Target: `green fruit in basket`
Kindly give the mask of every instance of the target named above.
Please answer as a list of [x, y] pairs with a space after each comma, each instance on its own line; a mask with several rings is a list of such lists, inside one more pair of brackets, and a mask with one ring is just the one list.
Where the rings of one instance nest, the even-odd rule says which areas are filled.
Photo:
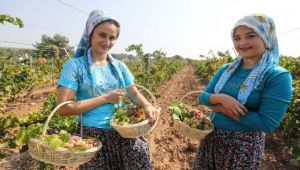
[[189, 126], [191, 125], [191, 122], [189, 118], [184, 118], [183, 123], [184, 123]]
[[[60, 139], [64, 142], [70, 141], [69, 140], [71, 135], [67, 132], [63, 130], [59, 133]], [[63, 131], [65, 132], [62, 132]]]
[[190, 118], [191, 127], [193, 128], [197, 128], [199, 126], [200, 122], [196, 119], [192, 118], [191, 120]]
[[172, 106], [168, 107], [171, 112], [174, 119], [180, 119], [182, 122], [183, 118], [182, 111], [179, 107], [175, 106]]
[[44, 138], [44, 140], [48, 145], [50, 148], [50, 149], [54, 150], [59, 147], [63, 147], [64, 145], [64, 141], [61, 140], [60, 136], [56, 134], [51, 134], [53, 135], [49, 135]]
[[122, 125], [128, 124], [130, 121], [130, 120], [127, 115], [122, 116], [124, 117], [115, 118], [117, 124]]
[[194, 118], [190, 119], [191, 124], [195, 124], [199, 125], [200, 123], [200, 121]]
[[69, 133], [65, 130], [60, 130], [59, 134], [67, 134]]
[[173, 106], [169, 107], [169, 108], [173, 114], [180, 115], [181, 115], [181, 109], [177, 107], [171, 107]]
[[197, 128], [198, 127], [198, 123], [193, 122], [191, 125], [192, 128]]
[[187, 105], [183, 103], [179, 103], [178, 105], [181, 109], [185, 109], [188, 108], [188, 105]]
[[127, 108], [124, 104], [123, 106], [118, 106], [114, 111], [115, 117], [119, 117], [125, 115], [127, 115]]

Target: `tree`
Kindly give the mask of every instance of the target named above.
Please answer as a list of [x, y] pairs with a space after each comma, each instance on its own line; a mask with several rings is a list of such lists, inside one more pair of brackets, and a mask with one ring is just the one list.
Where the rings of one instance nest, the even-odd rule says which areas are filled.
[[125, 51], [130, 52], [135, 51], [138, 56], [143, 60], [144, 56], [144, 53], [142, 47], [143, 49], [143, 44], [135, 45], [137, 44], [133, 44], [129, 46], [125, 49]]
[[23, 22], [20, 18], [16, 17], [15, 18], [5, 14], [0, 14], [0, 23], [3, 24], [5, 23], [3, 22], [7, 22], [18, 26], [21, 28], [25, 27], [24, 26]]
[[233, 60], [232, 56], [231, 56], [229, 51], [228, 50], [224, 52], [219, 51], [217, 52], [218, 56], [219, 56], [223, 59], [225, 59], [227, 63], [234, 61]]
[[38, 49], [38, 54], [46, 58], [52, 58], [53, 56], [53, 45], [57, 47], [58, 49], [58, 55], [60, 58], [66, 55], [66, 53], [64, 49], [70, 54], [70, 53], [73, 54], [74, 52], [74, 47], [68, 45], [69, 43], [69, 41], [67, 37], [57, 34], [56, 34], [52, 37], [49, 36], [44, 34], [43, 36], [42, 34], [41, 42], [39, 43], [37, 43], [33, 46]]
[[182, 56], [178, 55], [174, 55], [172, 58], [175, 60], [183, 60], [184, 58]]
[[144, 53], [143, 48], [143, 44], [133, 44], [129, 46], [124, 50], [128, 52], [132, 52], [134, 51], [141, 60], [141, 62], [144, 64], [140, 66], [140, 70], [143, 72], [146, 70], [143, 68], [147, 68], [147, 66], [148, 62], [147, 57], [149, 57], [149, 55]]
[[157, 60], [161, 59], [162, 57], [166, 57], [166, 53], [164, 52], [160, 49], [161, 50], [155, 50], [152, 54], [153, 57]]

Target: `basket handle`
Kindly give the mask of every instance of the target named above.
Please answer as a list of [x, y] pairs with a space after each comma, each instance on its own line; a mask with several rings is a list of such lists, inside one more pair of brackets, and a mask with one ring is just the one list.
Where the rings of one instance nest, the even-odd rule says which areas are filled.
[[44, 136], [46, 135], [46, 131], [49, 126], [48, 125], [55, 112], [61, 107], [64, 105], [75, 102], [73, 101], [65, 101], [61, 103], [55, 107], [48, 117], [45, 124], [44, 125], [42, 135]]
[[183, 102], [181, 101], [186, 98], [188, 95], [193, 94], [200, 94], [204, 92], [200, 90], [198, 91], [192, 91], [186, 94], [179, 99], [179, 102]]
[[135, 86], [140, 88], [147, 92], [150, 96], [151, 97], [151, 101], [153, 102], [154, 107], [158, 107], [156, 105], [156, 99], [152, 93], [146, 88], [143, 86], [135, 84], [129, 86], [127, 86], [121, 89], [125, 89], [125, 91], [128, 87]]

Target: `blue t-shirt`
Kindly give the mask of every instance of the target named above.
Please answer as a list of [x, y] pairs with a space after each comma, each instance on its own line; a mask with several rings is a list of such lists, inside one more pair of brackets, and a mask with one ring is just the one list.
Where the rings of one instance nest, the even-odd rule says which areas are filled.
[[[122, 87], [122, 85], [120, 81], [112, 71], [112, 65], [110, 64], [103, 66], [91, 66], [90, 76], [85, 66], [85, 56], [68, 60], [65, 64], [58, 82], [58, 85], [68, 88], [76, 92], [76, 100], [79, 101], [92, 98], [106, 94], [112, 92], [112, 91]], [[83, 125], [92, 127], [108, 129], [112, 129], [108, 122], [113, 118], [113, 112], [116, 107], [116, 104], [104, 104], [94, 108], [84, 113], [83, 114]], [[120, 61], [114, 59], [115, 64], [121, 73], [124, 79], [125, 86], [129, 86], [133, 84], [134, 78], [132, 74], [124, 63]], [[91, 81], [91, 76], [93, 76], [93, 80], [95, 80], [96, 85], [94, 88]], [[89, 54], [88, 57], [92, 57]]]
[[[289, 104], [291, 99], [293, 90], [292, 83], [292, 78], [290, 73], [285, 69], [281, 67], [277, 66], [268, 71], [264, 76], [263, 80], [257, 88], [251, 92], [249, 96], [245, 105], [248, 111], [244, 116], [241, 116], [239, 121], [236, 121], [222, 113], [212, 113], [211, 117], [213, 121], [215, 128], [219, 128], [227, 130], [238, 131], [259, 131], [270, 132], [277, 128], [282, 120]], [[239, 67], [233, 74], [230, 78], [225, 84], [223, 88], [220, 92], [221, 93], [229, 95], [237, 99], [238, 94], [241, 86], [250, 73], [252, 69], [247, 69]], [[204, 90], [205, 92], [200, 95], [199, 98], [200, 103], [206, 105], [211, 106], [209, 99], [210, 95], [214, 93], [214, 88], [220, 77], [229, 65], [227, 64], [220, 68], [216, 73], [213, 78]]]

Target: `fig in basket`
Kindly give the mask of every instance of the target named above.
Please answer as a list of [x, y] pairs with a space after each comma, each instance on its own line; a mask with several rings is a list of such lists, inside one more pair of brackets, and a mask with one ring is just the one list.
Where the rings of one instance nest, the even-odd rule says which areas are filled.
[[50, 128], [46, 130], [48, 135], [57, 134], [59, 134], [61, 130], [58, 128]]
[[71, 136], [67, 143], [65, 143], [64, 147], [69, 149], [70, 150], [85, 150], [90, 149], [94, 147], [97, 147], [97, 141], [92, 138], [83, 138], [79, 136], [74, 135], [72, 136]]
[[169, 110], [170, 110], [173, 117], [173, 118], [181, 121], [192, 128], [196, 128], [202, 130], [207, 130], [212, 128], [210, 121], [210, 120], [203, 112], [203, 111], [198, 110], [187, 104], [178, 102], [179, 101], [174, 101], [176, 102], [172, 102], [171, 106], [169, 106]]
[[115, 119], [116, 124], [121, 125], [135, 124], [143, 121], [147, 119], [147, 116], [143, 108], [141, 107], [136, 106], [131, 103], [129, 104], [125, 104], [116, 108], [114, 113], [115, 115], [114, 119]]

